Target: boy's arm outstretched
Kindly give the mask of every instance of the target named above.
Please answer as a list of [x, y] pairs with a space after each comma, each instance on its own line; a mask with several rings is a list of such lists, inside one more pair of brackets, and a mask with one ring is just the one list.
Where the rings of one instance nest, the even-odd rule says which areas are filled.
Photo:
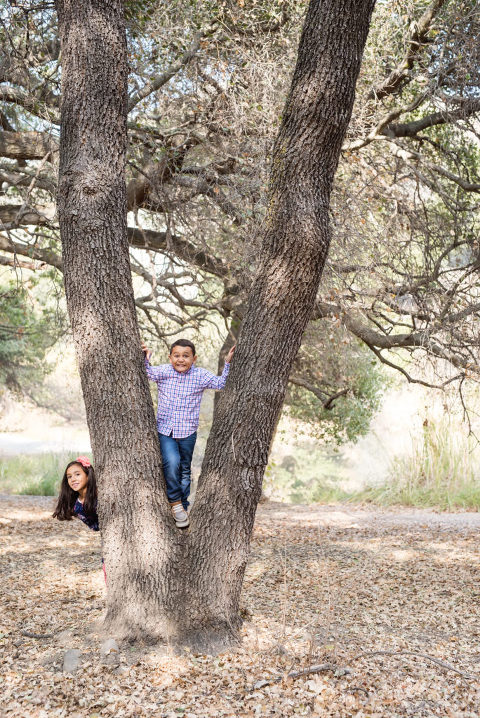
[[223, 389], [226, 383], [230, 368], [230, 363], [234, 354], [235, 346], [230, 349], [225, 359], [225, 363], [223, 371], [220, 376], [215, 375], [212, 373], [205, 370], [206, 378], [206, 382], [204, 385], [204, 389], [212, 389], [219, 390]]

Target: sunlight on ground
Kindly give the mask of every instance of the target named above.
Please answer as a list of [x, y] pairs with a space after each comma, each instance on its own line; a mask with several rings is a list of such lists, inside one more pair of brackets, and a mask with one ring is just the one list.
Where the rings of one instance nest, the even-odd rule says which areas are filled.
[[[2, 572], [0, 647], [4, 649], [1, 686], [5, 715], [25, 718], [164, 717], [184, 716], [188, 718], [279, 716], [385, 717], [442, 715], [475, 718], [479, 702], [480, 624], [477, 600], [480, 562], [477, 545], [480, 515], [424, 512], [312, 506], [291, 507], [268, 503], [259, 508], [242, 600], [242, 645], [219, 656], [174, 655], [170, 646], [148, 647], [120, 646], [120, 650], [103, 657], [97, 627], [104, 611], [105, 586], [101, 569], [99, 537], [74, 521], [62, 524], [51, 519], [41, 497], [0, 497], [0, 530], [2, 537], [0, 560]], [[82, 652], [81, 668], [74, 677], [62, 672], [64, 653], [73, 648]], [[287, 673], [324, 664], [323, 673], [286, 678]], [[41, 636], [33, 639], [21, 631]]]

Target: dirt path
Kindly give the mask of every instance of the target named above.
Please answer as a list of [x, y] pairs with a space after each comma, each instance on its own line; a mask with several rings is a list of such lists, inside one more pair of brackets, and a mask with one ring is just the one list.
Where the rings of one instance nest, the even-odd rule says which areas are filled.
[[[479, 547], [480, 513], [440, 514], [426, 511], [366, 509], [346, 506], [310, 507], [269, 504], [260, 506], [243, 598], [244, 623], [242, 648], [216, 657], [192, 656], [175, 657], [168, 649], [134, 650], [125, 646], [103, 657], [100, 638], [90, 626], [102, 615], [104, 590], [99, 557], [99, 538], [77, 522], [61, 524], [50, 519], [51, 498], [0, 496], [1, 567], [0, 644], [2, 669], [0, 673], [0, 716], [68, 717], [145, 716], [199, 718], [205, 716], [463, 716], [475, 718], [480, 714], [480, 620]], [[83, 656], [75, 676], [62, 672], [66, 649], [78, 649]], [[285, 674], [320, 664], [327, 666], [322, 672], [287, 679]], [[24, 632], [47, 637], [34, 638]]]

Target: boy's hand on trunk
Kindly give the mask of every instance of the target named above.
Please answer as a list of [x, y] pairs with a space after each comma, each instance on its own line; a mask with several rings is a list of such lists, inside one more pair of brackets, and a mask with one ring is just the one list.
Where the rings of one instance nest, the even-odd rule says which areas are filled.
[[144, 353], [147, 360], [149, 362], [152, 355], [152, 351], [148, 349], [147, 344], [146, 346], [145, 342], [142, 342], [141, 346], [142, 350]]

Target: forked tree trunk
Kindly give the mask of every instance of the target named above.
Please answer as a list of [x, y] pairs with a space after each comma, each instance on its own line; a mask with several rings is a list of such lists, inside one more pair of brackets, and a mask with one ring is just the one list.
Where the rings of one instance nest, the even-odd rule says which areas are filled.
[[251, 292], [231, 374], [216, 411], [188, 533], [174, 529], [162, 483], [153, 413], [142, 363], [129, 270], [125, 223], [126, 67], [122, 4], [119, 0], [59, 0], [63, 62], [63, 89], [59, 212], [64, 255], [66, 289], [100, 488], [100, 512], [108, 577], [107, 627], [126, 637], [153, 636], [205, 649], [219, 648], [238, 639], [240, 594], [254, 519], [272, 434], [284, 399], [288, 376], [313, 306], [329, 245], [329, 198], [343, 138], [350, 117], [356, 83], [374, 0], [312, 0], [308, 9], [291, 88], [273, 154], [268, 208], [260, 267]]

